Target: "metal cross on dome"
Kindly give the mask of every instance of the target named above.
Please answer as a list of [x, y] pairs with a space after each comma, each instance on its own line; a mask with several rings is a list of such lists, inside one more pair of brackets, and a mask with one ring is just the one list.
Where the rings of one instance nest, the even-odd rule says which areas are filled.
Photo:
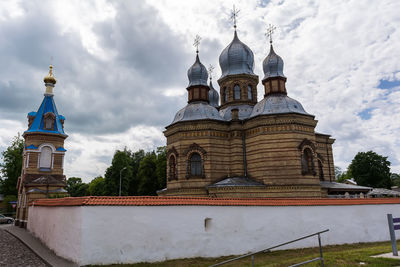
[[241, 10], [237, 10], [235, 7], [235, 5], [233, 5], [233, 9], [231, 11], [231, 20], [232, 20], [234, 24], [234, 28], [236, 29], [236, 23], [238, 15], [238, 14], [240, 11]]
[[197, 37], [195, 37], [193, 45], [196, 47], [196, 53], [200, 52], [198, 50], [198, 49], [201, 39], [202, 38], [198, 35], [195, 36]]
[[269, 25], [267, 29], [267, 33], [265, 34], [268, 38], [269, 37], [270, 42], [272, 45], [272, 36], [276, 28], [274, 25], [270, 24]]
[[210, 64], [208, 69], [209, 77], [210, 75], [210, 80], [212, 80], [212, 73], [215, 67], [214, 66]]

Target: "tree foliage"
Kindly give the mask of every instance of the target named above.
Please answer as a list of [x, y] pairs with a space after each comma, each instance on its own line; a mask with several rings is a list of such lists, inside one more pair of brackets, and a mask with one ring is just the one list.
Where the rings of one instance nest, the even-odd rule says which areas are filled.
[[17, 189], [16, 187], [18, 179], [21, 173], [24, 144], [24, 141], [19, 134], [13, 138], [13, 140], [11, 145], [6, 150], [2, 152], [3, 163], [0, 164], [0, 171], [2, 178], [0, 178], [0, 193], [4, 195], [12, 195], [17, 196]]
[[89, 184], [89, 195], [92, 196], [104, 196], [105, 194], [105, 179], [102, 177], [101, 176], [94, 178]]
[[141, 150], [133, 152], [125, 148], [123, 151], [117, 150], [115, 153], [110, 167], [106, 171], [104, 179], [106, 195], [118, 195], [119, 191], [119, 180], [121, 175], [121, 196], [132, 195], [156, 195], [156, 191], [165, 187], [166, 181], [166, 152], [165, 147], [157, 148], [157, 151], [145, 152]]
[[77, 177], [70, 177], [67, 181], [67, 185], [66, 189], [71, 197], [76, 197], [85, 196], [89, 195], [89, 185], [85, 183], [83, 183], [81, 178]]
[[387, 157], [382, 156], [372, 151], [366, 152], [359, 152], [354, 158], [348, 168], [348, 171], [357, 183], [358, 185], [365, 186], [380, 188], [389, 188], [389, 190], [391, 186], [390, 169], [390, 163], [387, 159]]

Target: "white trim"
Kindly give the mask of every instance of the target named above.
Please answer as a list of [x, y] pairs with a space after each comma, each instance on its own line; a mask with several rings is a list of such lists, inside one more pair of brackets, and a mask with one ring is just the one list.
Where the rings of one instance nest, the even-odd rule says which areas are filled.
[[48, 146], [51, 148], [53, 154], [55, 151], [56, 153], [56, 149], [54, 145], [50, 143], [43, 143], [38, 146], [38, 150], [41, 151], [43, 147]]
[[54, 153], [52, 153], [51, 162], [51, 169], [55, 168], [54, 167]]
[[30, 153], [27, 153], [26, 162], [26, 168], [30, 168], [29, 167]]

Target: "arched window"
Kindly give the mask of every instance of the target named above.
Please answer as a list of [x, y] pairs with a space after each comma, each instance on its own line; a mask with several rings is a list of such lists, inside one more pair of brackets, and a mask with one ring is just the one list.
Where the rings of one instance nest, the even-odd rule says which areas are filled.
[[227, 87], [224, 87], [223, 92], [224, 101], [225, 103], [228, 102], [228, 96]]
[[201, 156], [197, 153], [193, 153], [190, 158], [190, 172], [191, 176], [201, 176], [202, 174], [202, 161]]
[[313, 156], [312, 152], [310, 148], [306, 148], [303, 150], [301, 162], [302, 162], [302, 171], [303, 175], [306, 174], [313, 174], [315, 173], [314, 169]]
[[47, 146], [44, 146], [41, 150], [39, 162], [39, 168], [42, 169], [49, 169], [51, 168], [52, 152], [51, 148]]
[[252, 86], [250, 85], [248, 85], [248, 99], [251, 100], [252, 98]]
[[318, 165], [319, 177], [320, 181], [324, 181], [323, 165], [322, 164], [321, 160], [318, 160]]
[[234, 85], [234, 99], [240, 99], [240, 88], [238, 84]]
[[169, 159], [169, 180], [177, 179], [176, 170], [176, 165], [175, 156], [171, 155]]

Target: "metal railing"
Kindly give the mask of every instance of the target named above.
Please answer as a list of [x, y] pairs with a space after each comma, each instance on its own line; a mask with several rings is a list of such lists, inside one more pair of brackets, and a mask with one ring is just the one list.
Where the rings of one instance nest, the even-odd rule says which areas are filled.
[[320, 236], [321, 234], [329, 231], [329, 229], [326, 229], [326, 230], [318, 232], [305, 236], [301, 237], [297, 239], [293, 240], [273, 246], [262, 250], [244, 255], [227, 260], [210, 266], [208, 267], [213, 267], [222, 265], [241, 259], [248, 257], [251, 257], [251, 266], [254, 267], [254, 255], [261, 253], [267, 252], [271, 252], [271, 250], [285, 245], [309, 238], [313, 236], [318, 236], [319, 249], [320, 257], [319, 257], [289, 266], [290, 267], [300, 266], [304, 264], [309, 263], [316, 261], [320, 261], [322, 267], [324, 266], [324, 263], [322, 251], [321, 237]]

